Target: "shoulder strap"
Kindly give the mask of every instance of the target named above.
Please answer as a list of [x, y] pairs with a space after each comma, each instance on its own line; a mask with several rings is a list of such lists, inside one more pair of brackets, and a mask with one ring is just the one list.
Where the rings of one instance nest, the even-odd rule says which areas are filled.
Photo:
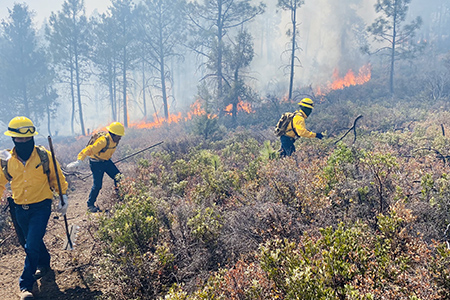
[[46, 174], [48, 179], [49, 185], [50, 183], [50, 174], [49, 159], [48, 154], [45, 148], [44, 147], [39, 145], [40, 146], [36, 146], [36, 149], [41, 161], [36, 167], [37, 168], [42, 165], [44, 174]]
[[101, 153], [106, 152], [109, 148], [110, 141], [108, 137], [107, 133], [105, 133], [101, 136], [104, 136], [106, 140], [106, 145], [102, 150], [101, 149], [99, 153]]
[[298, 115], [298, 113], [296, 112], [294, 112], [290, 123], [291, 123], [291, 126], [292, 130], [297, 138], [300, 137], [297, 132], [294, 126], [294, 122], [293, 121], [296, 115]]

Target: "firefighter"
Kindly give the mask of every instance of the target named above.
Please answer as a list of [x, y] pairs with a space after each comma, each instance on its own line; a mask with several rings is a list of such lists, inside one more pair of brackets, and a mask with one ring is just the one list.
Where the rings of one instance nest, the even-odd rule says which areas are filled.
[[307, 130], [305, 124], [305, 120], [311, 113], [314, 107], [313, 101], [309, 98], [304, 98], [298, 103], [299, 109], [295, 113], [293, 120], [293, 122], [288, 125], [284, 134], [280, 136], [281, 146], [279, 151], [280, 157], [291, 156], [294, 151], [295, 153], [295, 147], [294, 142], [298, 137], [315, 138], [322, 139], [323, 135], [320, 133], [315, 133]]
[[[19, 279], [20, 299], [33, 299], [32, 289], [35, 281], [50, 270], [50, 255], [43, 241], [52, 207], [53, 191], [63, 194], [64, 206], [58, 201], [57, 212], [64, 216], [66, 214], [69, 203], [66, 193], [68, 185], [57, 161], [57, 174], [55, 174], [50, 152], [41, 146], [35, 147], [34, 136], [38, 134], [34, 125], [30, 119], [21, 116], [13, 118], [8, 125], [8, 129], [4, 134], [11, 137], [15, 147], [9, 152], [8, 159], [2, 162], [3, 172], [0, 172], [0, 184], [4, 192], [6, 183], [10, 182], [13, 197], [14, 201], [11, 201], [11, 214], [15, 216], [17, 234], [24, 242], [24, 247], [26, 255], [23, 271]], [[57, 175], [61, 184], [61, 191], [58, 190]]]
[[112, 122], [107, 128], [108, 132], [104, 135], [101, 136], [91, 144], [90, 143], [77, 155], [77, 161], [71, 163], [67, 165], [67, 169], [76, 169], [86, 157], [89, 157], [90, 168], [93, 176], [93, 185], [91, 189], [87, 203], [88, 211], [94, 213], [102, 211], [94, 204], [102, 187], [104, 173], [114, 180], [114, 184], [117, 192], [117, 188], [119, 179], [117, 175], [121, 174], [117, 167], [111, 160], [111, 158], [115, 151], [118, 144], [125, 132], [124, 126], [119, 122]]

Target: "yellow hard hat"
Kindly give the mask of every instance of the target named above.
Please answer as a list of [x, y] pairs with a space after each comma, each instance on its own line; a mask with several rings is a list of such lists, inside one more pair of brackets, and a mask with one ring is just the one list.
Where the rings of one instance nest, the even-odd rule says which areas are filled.
[[298, 103], [301, 107], [302, 106], [313, 109], [314, 108], [314, 104], [312, 100], [309, 98], [304, 98]]
[[108, 131], [116, 135], [120, 136], [124, 136], [125, 132], [125, 129], [123, 125], [119, 122], [113, 122], [107, 127], [106, 128]]
[[38, 133], [32, 121], [26, 117], [21, 116], [13, 118], [9, 123], [8, 126], [8, 131], [7, 131], [3, 133], [7, 136], [16, 137], [29, 137], [37, 135]]

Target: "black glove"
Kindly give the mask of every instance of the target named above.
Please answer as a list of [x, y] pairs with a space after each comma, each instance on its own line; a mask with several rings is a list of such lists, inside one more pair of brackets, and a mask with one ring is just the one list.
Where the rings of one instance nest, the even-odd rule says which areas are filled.
[[316, 133], [316, 138], [321, 139], [323, 138], [323, 135], [320, 133]]

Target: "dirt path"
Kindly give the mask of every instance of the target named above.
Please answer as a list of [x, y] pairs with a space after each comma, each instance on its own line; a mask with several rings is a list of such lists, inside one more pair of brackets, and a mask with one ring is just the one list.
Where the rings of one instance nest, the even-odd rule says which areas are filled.
[[[51, 266], [53, 270], [37, 282], [34, 289], [36, 299], [60, 300], [67, 299], [78, 299], [88, 300], [102, 294], [101, 287], [95, 279], [93, 271], [97, 266], [93, 253], [100, 251], [93, 238], [95, 231], [94, 226], [99, 214], [87, 213], [86, 203], [92, 182], [92, 177], [87, 178], [85, 182], [73, 176], [67, 176], [70, 191], [69, 196], [70, 204], [67, 216], [69, 226], [74, 225], [78, 227], [73, 251], [63, 250], [65, 238], [64, 218], [56, 219], [57, 213], [52, 213], [44, 240], [51, 255]], [[2, 256], [0, 264], [0, 300], [14, 300], [19, 299], [18, 279], [22, 271], [25, 255], [22, 248], [18, 247], [13, 251]], [[116, 200], [113, 191], [113, 181], [105, 175], [104, 184], [96, 204], [102, 209], [110, 209]]]

